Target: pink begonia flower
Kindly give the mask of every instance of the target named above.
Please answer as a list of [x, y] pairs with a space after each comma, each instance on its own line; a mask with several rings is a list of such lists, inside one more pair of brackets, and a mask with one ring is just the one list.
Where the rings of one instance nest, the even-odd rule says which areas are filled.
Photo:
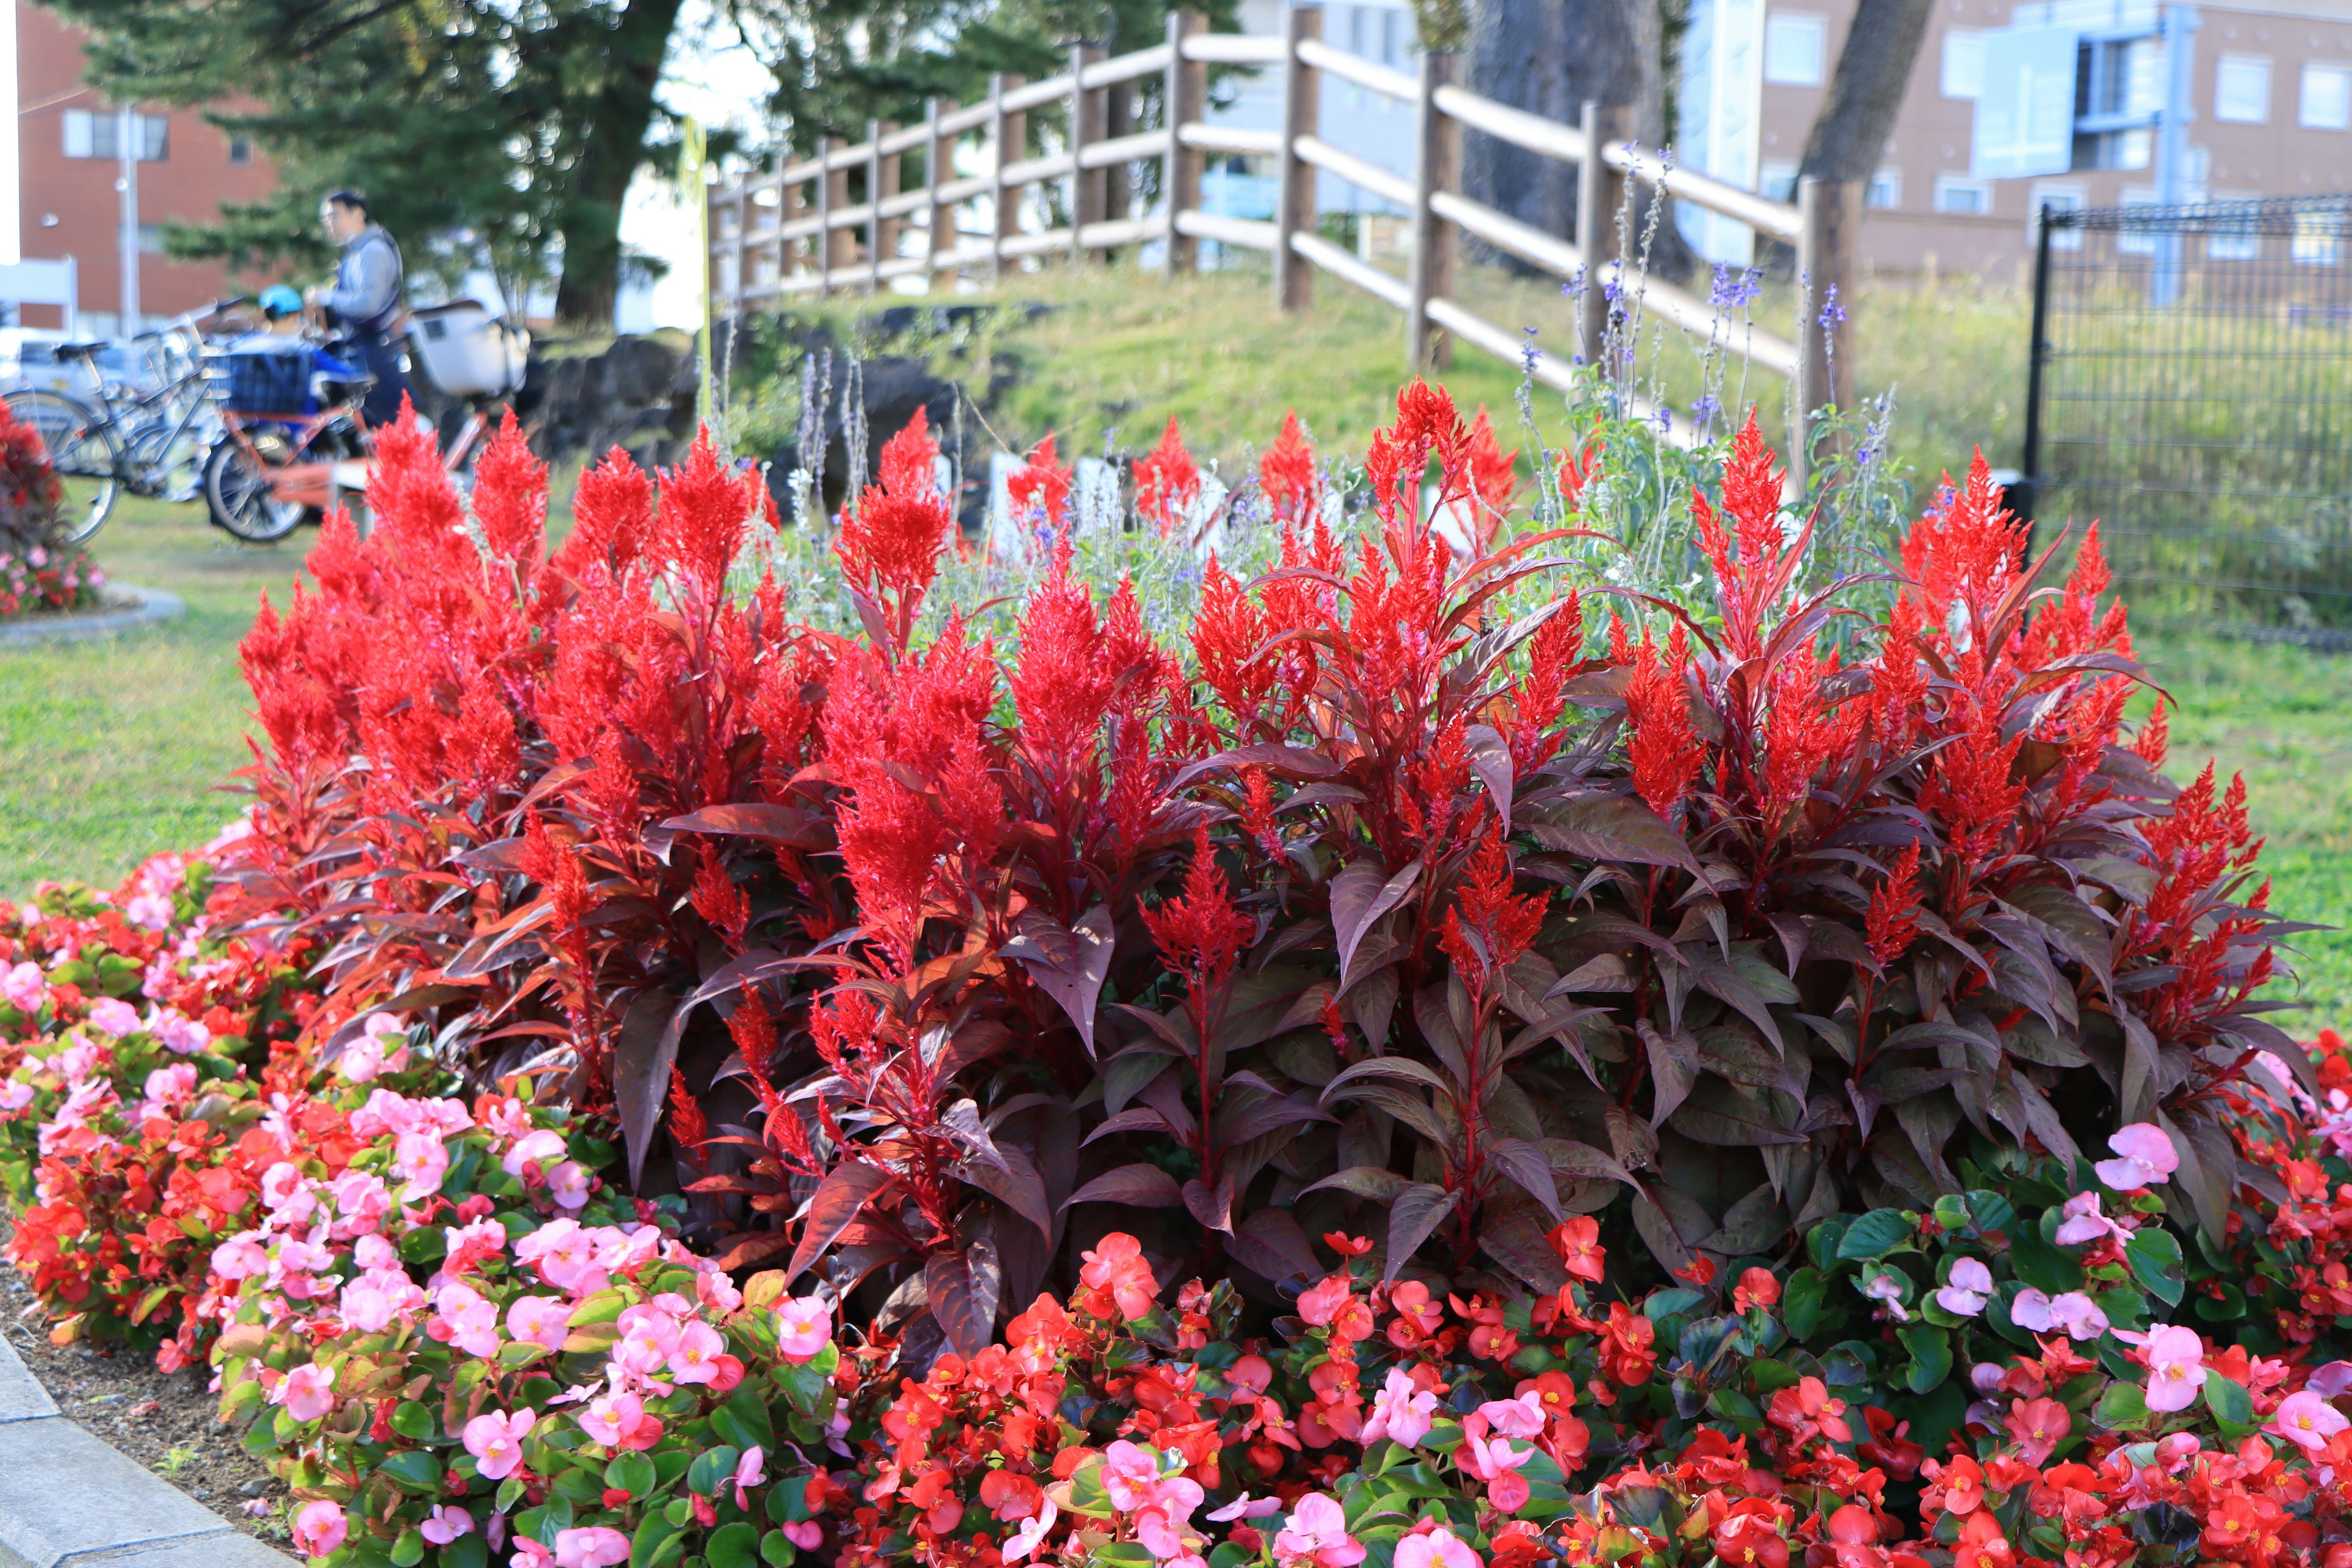
[[1431, 1429], [1438, 1402], [1435, 1394], [1420, 1389], [1404, 1369], [1390, 1367], [1384, 1384], [1373, 1396], [1371, 1415], [1363, 1426], [1360, 1440], [1367, 1447], [1384, 1437], [1408, 1448], [1416, 1447]]
[[717, 1331], [706, 1323], [695, 1320], [680, 1326], [666, 1366], [672, 1380], [682, 1384], [708, 1384], [716, 1376], [718, 1358], [725, 1352], [725, 1342]]
[[1102, 1468], [1102, 1483], [1112, 1505], [1121, 1511], [1133, 1511], [1146, 1506], [1153, 1498], [1160, 1478], [1159, 1452], [1123, 1439], [1112, 1442], [1106, 1450]]
[[348, 1536], [349, 1523], [341, 1506], [321, 1499], [306, 1504], [295, 1513], [291, 1524], [294, 1543], [309, 1556], [323, 1556], [332, 1552], [343, 1544]]
[[1955, 1261], [1946, 1284], [1937, 1291], [1936, 1301], [1946, 1310], [1958, 1316], [1972, 1317], [1981, 1313], [1994, 1285], [1989, 1268], [1980, 1259], [1964, 1257]]
[[2099, 1180], [2112, 1189], [2124, 1193], [2166, 1182], [2179, 1166], [2179, 1155], [2168, 1134], [2152, 1123], [2139, 1122], [2125, 1126], [2108, 1139], [2109, 1147], [2119, 1158], [2098, 1162], [2094, 1168]]
[[[1039, 1511], [1020, 1524], [1002, 1550], [1002, 1557], [1008, 1563], [1021, 1562], [1041, 1544], [1045, 1537], [1054, 1528], [1059, 1512], [1050, 1498], [1045, 1500]], [[788, 1536], [793, 1527], [786, 1527]], [[801, 1544], [795, 1537], [795, 1544]]]
[[1464, 1421], [1464, 1440], [1454, 1458], [1461, 1469], [1486, 1484], [1489, 1500], [1502, 1512], [1509, 1513], [1525, 1505], [1531, 1492], [1528, 1481], [1516, 1472], [1530, 1461], [1537, 1450], [1517, 1451], [1504, 1438], [1486, 1436], [1487, 1422], [1475, 1413]]
[[2109, 1325], [2105, 1314], [2088, 1296], [2081, 1292], [2066, 1292], [2053, 1299], [2037, 1289], [2030, 1287], [2021, 1291], [2011, 1304], [2011, 1321], [2035, 1334], [2062, 1329], [2074, 1341], [2088, 1341], [2105, 1331]]
[[1198, 1555], [1198, 1548], [1204, 1543], [1190, 1524], [1190, 1514], [1198, 1507], [1203, 1494], [1198, 1484], [1181, 1478], [1163, 1483], [1158, 1498], [1138, 1514], [1136, 1521], [1137, 1538], [1160, 1563], [1166, 1563]]
[[521, 1444], [536, 1424], [536, 1413], [527, 1408], [508, 1415], [489, 1411], [468, 1421], [461, 1433], [465, 1448], [477, 1458], [478, 1474], [488, 1480], [503, 1480], [522, 1463]]
[[2352, 1361], [2338, 1361], [2326, 1363], [2313, 1372], [2307, 1381], [2306, 1386], [2326, 1399], [2334, 1399], [2352, 1387]]
[[300, 1169], [290, 1162], [273, 1163], [263, 1173], [258, 1186], [265, 1207], [274, 1209], [283, 1207], [303, 1189], [305, 1178]]
[[175, 1108], [184, 1103], [192, 1096], [196, 1085], [196, 1070], [193, 1064], [176, 1063], [152, 1070], [144, 1080], [143, 1092], [148, 1100], [164, 1108]]
[[563, 1158], [567, 1146], [562, 1134], [548, 1128], [529, 1132], [520, 1139], [502, 1158], [501, 1168], [510, 1175], [522, 1176], [526, 1163], [536, 1163], [543, 1171]]
[[546, 1173], [550, 1193], [559, 1207], [576, 1210], [585, 1207], [592, 1194], [592, 1180], [585, 1167], [573, 1161], [566, 1160], [549, 1169]]
[[1347, 1532], [1342, 1505], [1326, 1494], [1309, 1493], [1300, 1498], [1274, 1542], [1274, 1553], [1283, 1563], [1309, 1563], [1319, 1568], [1349, 1568], [1364, 1560], [1368, 1551]]
[[560, 1217], [517, 1241], [514, 1255], [518, 1261], [534, 1266], [543, 1279], [559, 1289], [588, 1293], [583, 1282], [595, 1268], [596, 1246], [590, 1234], [573, 1220]]
[[31, 1104], [37, 1093], [30, 1083], [18, 1080], [0, 1081], [0, 1112], [10, 1112], [23, 1109]]
[[436, 1131], [424, 1130], [400, 1134], [395, 1144], [392, 1169], [404, 1183], [403, 1197], [413, 1202], [431, 1195], [437, 1191], [449, 1167], [449, 1155], [441, 1135]]
[[2131, 1232], [2101, 1214], [2099, 1195], [2094, 1192], [2084, 1192], [2068, 1199], [2061, 1210], [2064, 1218], [2053, 1237], [2060, 1245], [2074, 1246], [2092, 1243], [2111, 1235], [2120, 1240], [2127, 1240]]
[[776, 1309], [779, 1352], [789, 1362], [803, 1363], [820, 1353], [830, 1341], [833, 1326], [831, 1308], [822, 1298], [813, 1295], [783, 1300]]
[[536, 1343], [550, 1351], [560, 1351], [568, 1336], [567, 1320], [570, 1310], [555, 1298], [528, 1295], [517, 1299], [509, 1307], [506, 1318], [507, 1332], [516, 1341]]
[[2330, 1437], [2352, 1426], [2352, 1421], [2328, 1403], [2324, 1396], [2307, 1388], [2288, 1396], [2280, 1404], [2265, 1428], [2311, 1452], [2325, 1448]]
[[1482, 1405], [1477, 1414], [1486, 1419], [1495, 1431], [1513, 1438], [1531, 1438], [1542, 1434], [1547, 1419], [1538, 1393], [1531, 1391], [1515, 1399], [1489, 1401]]
[[2145, 1399], [2149, 1410], [2170, 1414], [2185, 1409], [2193, 1402], [2207, 1378], [2202, 1341], [2194, 1330], [2179, 1326], [2156, 1325], [2146, 1333], [2144, 1347], [2150, 1373]]
[[152, 1036], [175, 1055], [193, 1055], [204, 1050], [211, 1040], [210, 1030], [202, 1023], [167, 1011], [163, 1013], [151, 1027]]
[[1206, 1516], [1211, 1521], [1230, 1522], [1241, 1520], [1269, 1517], [1284, 1510], [1278, 1497], [1255, 1498], [1244, 1490], [1235, 1500]]
[[89, 1026], [110, 1037], [121, 1037], [139, 1030], [142, 1026], [137, 1009], [115, 997], [102, 997], [89, 1005], [87, 1018]]
[[1882, 1301], [1898, 1321], [1907, 1321], [1909, 1315], [1901, 1300], [1902, 1280], [1892, 1272], [1883, 1272], [1872, 1278], [1865, 1285], [1863, 1293], [1867, 1298]]
[[43, 972], [37, 964], [28, 960], [17, 963], [0, 978], [0, 997], [16, 1009], [28, 1014], [37, 1012], [47, 997], [47, 984]]
[[307, 1423], [321, 1419], [334, 1407], [334, 1375], [331, 1370], [314, 1362], [290, 1370], [272, 1393], [271, 1402], [283, 1405], [297, 1421]]
[[677, 1344], [679, 1326], [668, 1314], [653, 1306], [641, 1304], [625, 1310], [619, 1320], [620, 1338], [610, 1353], [614, 1363], [638, 1378], [651, 1378], [663, 1372]]
[[527, 1537], [518, 1537], [515, 1542], [515, 1552], [511, 1561], [513, 1568], [551, 1568], [556, 1560], [552, 1552], [536, 1540]]
[[420, 1533], [427, 1542], [436, 1545], [447, 1545], [461, 1536], [471, 1533], [474, 1528], [474, 1521], [469, 1511], [458, 1505], [436, 1505], [420, 1528]]
[[437, 1321], [444, 1332], [431, 1332], [435, 1325], [428, 1324], [428, 1332], [469, 1355], [483, 1358], [495, 1357], [502, 1344], [498, 1332], [498, 1305], [460, 1282], [442, 1287], [436, 1302], [440, 1316]]
[[99, 1048], [87, 1041], [79, 1041], [52, 1058], [52, 1064], [69, 1085], [80, 1086], [87, 1080], [99, 1065]]
[[[780, 1527], [786, 1539], [803, 1551], [814, 1551], [823, 1543], [823, 1528], [815, 1520], [799, 1521], [788, 1521]], [[1045, 1505], [1046, 1511], [1044, 1516], [1049, 1522], [1053, 1517], [1053, 1506], [1048, 1500]]]
[[555, 1560], [560, 1568], [610, 1568], [629, 1560], [632, 1550], [630, 1539], [618, 1531], [603, 1525], [559, 1531], [555, 1544]]
[[746, 1497], [746, 1489], [764, 1484], [765, 1480], [763, 1448], [754, 1444], [742, 1453], [731, 1479], [737, 1506], [748, 1511], [749, 1506]]
[[425, 1304], [425, 1292], [398, 1269], [372, 1268], [343, 1284], [339, 1305], [346, 1325], [364, 1332], [381, 1331], [397, 1317], [415, 1311]]
[[1970, 1387], [1978, 1394], [1989, 1394], [1997, 1389], [2006, 1373], [2006, 1369], [2000, 1363], [1986, 1362], [1975, 1363], [1969, 1370]]
[[386, 1238], [378, 1235], [364, 1235], [360, 1237], [353, 1247], [352, 1259], [362, 1269], [371, 1271], [399, 1268], [402, 1263], [395, 1247]]
[[1397, 1542], [1393, 1556], [1394, 1568], [1483, 1568], [1482, 1560], [1472, 1547], [1456, 1538], [1445, 1525], [1441, 1524], [1425, 1533], [1408, 1534]]
[[163, 931], [170, 924], [173, 914], [173, 901], [167, 894], [143, 893], [132, 897], [124, 907], [125, 919], [131, 923], [148, 931]]
[[247, 1232], [233, 1237], [215, 1247], [209, 1264], [210, 1271], [226, 1279], [240, 1279], [264, 1273], [270, 1264], [264, 1241], [258, 1233]]
[[697, 1299], [701, 1306], [724, 1313], [731, 1313], [741, 1307], [743, 1300], [741, 1293], [723, 1272], [714, 1268], [698, 1268], [697, 1275]]
[[578, 1417], [583, 1431], [606, 1447], [644, 1449], [657, 1442], [664, 1429], [661, 1420], [644, 1412], [642, 1402], [635, 1394], [619, 1391], [593, 1400]]

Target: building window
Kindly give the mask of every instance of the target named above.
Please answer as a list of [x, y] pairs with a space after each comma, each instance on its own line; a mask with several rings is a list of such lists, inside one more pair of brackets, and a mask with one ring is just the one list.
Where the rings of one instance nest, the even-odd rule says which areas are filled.
[[2241, 123], [2263, 123], [2267, 118], [2272, 63], [2266, 58], [2222, 56], [2217, 69], [2214, 115], [2218, 121]]
[[2343, 131], [2352, 128], [2352, 68], [2306, 63], [2302, 69], [2298, 123], [2306, 128]]
[[1882, 167], [1874, 175], [1865, 192], [1866, 207], [1882, 210], [1894, 210], [1901, 205], [1901, 172], [1897, 169]]
[[[120, 159], [121, 115], [111, 110], [67, 110], [62, 116], [64, 155], [69, 158]], [[167, 161], [169, 120], [163, 115], [142, 114], [136, 117], [142, 143], [138, 156], [142, 162]]]
[[[2042, 212], [2046, 208], [2060, 211], [2079, 211], [2086, 205], [2086, 193], [2081, 186], [2053, 185], [2037, 183], [2030, 188], [2028, 235], [2031, 242], [2038, 244]], [[2081, 231], [2077, 228], [2059, 227], [2053, 230], [2050, 239], [2052, 249], [2078, 250], [2083, 243]]]
[[227, 147], [227, 159], [230, 163], [240, 165], [251, 163], [252, 145], [249, 138], [240, 135], [234, 135], [229, 138]]
[[1985, 47], [1983, 32], [1967, 29], [1950, 29], [1943, 35], [1941, 59], [1941, 93], [1947, 98], [1973, 100], [1982, 96]]
[[[2208, 239], [2207, 253], [2210, 258], [2217, 260], [2249, 261], [2261, 259], [2262, 239], [2251, 219], [2242, 225], [2216, 224]], [[2216, 192], [2211, 198], [2216, 205], [2248, 203], [2259, 199], [2259, 193], [2242, 192]]]
[[1945, 174], [1937, 177], [1934, 195], [1935, 210], [1940, 213], [1979, 216], [1990, 215], [1991, 208], [1991, 190], [1990, 183], [1959, 175]]
[[1759, 167], [1758, 192], [1776, 203], [1794, 203], [1799, 169], [1798, 163], [1783, 161], [1764, 161]]
[[1819, 16], [1779, 14], [1768, 16], [1765, 30], [1764, 79], [1770, 83], [1817, 88], [1822, 81], [1827, 23]]
[[2294, 216], [2290, 247], [2291, 259], [2299, 265], [2335, 266], [2339, 260], [2344, 216], [2341, 212], [2301, 212]]

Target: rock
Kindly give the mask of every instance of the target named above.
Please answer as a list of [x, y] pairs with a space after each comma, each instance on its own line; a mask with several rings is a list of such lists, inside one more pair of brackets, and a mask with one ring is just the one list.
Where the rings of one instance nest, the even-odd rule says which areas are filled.
[[535, 349], [515, 403], [517, 416], [533, 427], [535, 451], [543, 458], [556, 459], [583, 453], [593, 458], [617, 445], [646, 467], [667, 466], [680, 459], [694, 436], [697, 374], [694, 356], [651, 337], [623, 336], [600, 353], [549, 358]]
[[268, 1477], [257, 1477], [245, 1481], [238, 1489], [238, 1495], [250, 1500], [266, 1496], [272, 1489], [274, 1483]]

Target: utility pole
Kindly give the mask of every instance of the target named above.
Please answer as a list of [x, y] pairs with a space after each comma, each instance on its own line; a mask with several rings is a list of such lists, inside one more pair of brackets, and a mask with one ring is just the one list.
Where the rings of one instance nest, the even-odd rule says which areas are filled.
[[[2158, 205], [2168, 209], [2188, 204], [2190, 189], [2187, 133], [2194, 77], [2193, 49], [2200, 21], [2192, 5], [2176, 5], [2166, 7], [2159, 25], [2163, 43], [2166, 93], [2157, 129], [2156, 170]], [[2151, 275], [2151, 303], [2160, 308], [2177, 303], [2182, 279], [2185, 241], [2177, 228], [2158, 237], [2158, 260]]]
[[138, 175], [142, 122], [134, 104], [125, 104], [118, 110], [117, 132], [119, 164], [117, 188], [121, 195], [121, 216], [118, 240], [121, 277], [119, 336], [126, 339], [137, 333], [141, 311], [139, 271], [141, 260]]

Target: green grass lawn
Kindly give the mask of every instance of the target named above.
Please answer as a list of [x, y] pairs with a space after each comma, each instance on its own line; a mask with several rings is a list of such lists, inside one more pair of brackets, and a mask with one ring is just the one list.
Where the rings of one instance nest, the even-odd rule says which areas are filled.
[[[215, 788], [244, 760], [247, 701], [234, 651], [264, 588], [281, 598], [311, 534], [268, 549], [239, 546], [205, 525], [201, 510], [127, 501], [97, 542], [100, 559], [117, 578], [171, 590], [190, 604], [184, 621], [101, 644], [0, 651], [0, 896], [22, 893], [44, 877], [110, 881], [146, 853], [203, 842], [236, 806]], [[990, 355], [1013, 355], [1023, 377], [991, 417], [998, 437], [1016, 447], [1058, 428], [1066, 453], [1101, 450], [1107, 432], [1129, 451], [1150, 447], [1171, 413], [1181, 418], [1194, 450], [1239, 462], [1270, 441], [1290, 407], [1330, 447], [1356, 449], [1390, 405], [1402, 366], [1402, 331], [1395, 314], [1326, 278], [1312, 312], [1286, 317], [1272, 310], [1264, 279], [1239, 273], [1166, 284], [1099, 274], [1022, 279], [1019, 289], [1061, 308], [967, 345], [960, 371], [984, 384]], [[2209, 755], [2247, 777], [2257, 829], [2269, 835], [2275, 908], [2309, 921], [2352, 926], [2352, 658], [2170, 634], [2139, 639], [2153, 676], [2175, 695], [2172, 771], [2189, 774]], [[1964, 282], [1873, 290], [1856, 308], [1864, 384], [1897, 388], [1896, 449], [1926, 475], [1964, 466], [1972, 437], [1997, 461], [2013, 461], [2023, 314], [2015, 294]], [[2301, 1019], [2352, 1020], [2352, 936], [2335, 931], [2302, 939]], [[1476, 300], [1492, 320], [1541, 327], [1549, 342], [1569, 330], [1566, 305], [1550, 288], [1474, 273]], [[1485, 402], [1507, 422], [1518, 379], [1509, 368], [1466, 350], [1444, 378], [1465, 405]], [[1654, 358], [1669, 388], [1688, 384], [1696, 360], [1671, 342]], [[843, 321], [869, 307], [841, 301], [825, 309]], [[1768, 291], [1757, 320], [1786, 312]], [[1759, 383], [1750, 391], [1777, 405], [1779, 387]]]

